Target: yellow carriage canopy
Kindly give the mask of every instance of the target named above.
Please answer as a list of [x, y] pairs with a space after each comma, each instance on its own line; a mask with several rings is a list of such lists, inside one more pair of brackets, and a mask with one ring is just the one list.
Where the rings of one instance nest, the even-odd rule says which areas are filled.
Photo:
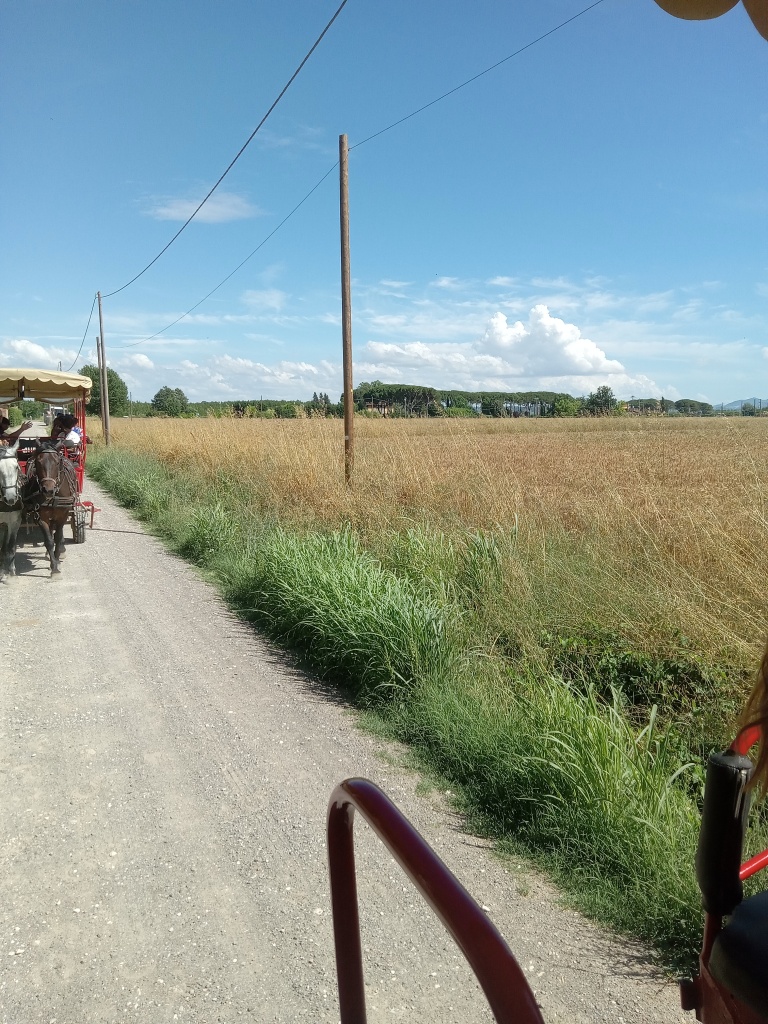
[[64, 404], [80, 399], [87, 400], [93, 383], [90, 378], [82, 375], [42, 369], [24, 368], [0, 368], [0, 404], [12, 402], [25, 398], [52, 404]]
[[[656, 0], [656, 3], [666, 11], [676, 17], [688, 20], [706, 20], [721, 16], [736, 6], [739, 0]], [[768, 0], [742, 0], [744, 6], [755, 27], [764, 37], [768, 40]]]

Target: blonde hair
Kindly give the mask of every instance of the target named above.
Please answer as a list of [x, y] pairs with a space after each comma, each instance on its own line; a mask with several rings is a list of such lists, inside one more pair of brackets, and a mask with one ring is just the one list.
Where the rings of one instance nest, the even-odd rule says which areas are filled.
[[740, 726], [742, 730], [756, 727], [760, 729], [759, 751], [755, 769], [750, 785], [761, 789], [764, 794], [768, 791], [768, 744], [765, 740], [768, 736], [768, 643], [764, 651], [754, 687], [741, 717]]

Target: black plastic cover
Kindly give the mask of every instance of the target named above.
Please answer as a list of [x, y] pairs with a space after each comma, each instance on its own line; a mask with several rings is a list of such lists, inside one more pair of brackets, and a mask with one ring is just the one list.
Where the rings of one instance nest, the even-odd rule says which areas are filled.
[[750, 800], [747, 784], [755, 768], [748, 757], [727, 751], [710, 755], [708, 762], [701, 827], [695, 863], [697, 880], [702, 893], [704, 909], [709, 913], [721, 916], [729, 915], [743, 898], [743, 889], [739, 875]]

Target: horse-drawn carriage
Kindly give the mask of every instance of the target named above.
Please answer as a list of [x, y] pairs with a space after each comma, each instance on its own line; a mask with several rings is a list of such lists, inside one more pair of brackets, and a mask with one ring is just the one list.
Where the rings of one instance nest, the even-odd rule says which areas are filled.
[[[92, 385], [90, 378], [77, 374], [29, 368], [0, 368], [0, 403], [7, 404], [29, 398], [53, 406], [71, 408], [82, 440], [75, 444], [52, 440], [43, 432], [41, 436], [21, 436], [12, 448], [3, 450], [3, 520], [3, 569], [13, 573], [13, 554], [15, 550], [14, 514], [21, 514], [15, 525], [41, 526], [53, 573], [58, 571], [58, 562], [64, 550], [63, 527], [71, 525], [73, 543], [84, 543], [89, 514], [91, 528], [96, 510], [92, 502], [82, 500], [82, 493], [86, 455], [85, 407]], [[8, 464], [9, 457], [16, 460], [18, 473]]]

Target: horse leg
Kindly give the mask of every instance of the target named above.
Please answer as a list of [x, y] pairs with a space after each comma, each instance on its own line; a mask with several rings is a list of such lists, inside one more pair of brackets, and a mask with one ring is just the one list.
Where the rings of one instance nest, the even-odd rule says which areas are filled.
[[39, 522], [43, 535], [45, 546], [49, 557], [51, 570], [52, 574], [60, 572], [58, 563], [58, 559], [55, 554], [54, 543], [54, 539], [49, 525], [47, 521], [41, 517]]
[[9, 545], [8, 543], [10, 528], [8, 524], [0, 519], [0, 579], [4, 576], [9, 573], [8, 564], [8, 553]]
[[19, 512], [12, 522], [7, 525], [6, 539], [7, 569], [8, 575], [15, 576], [16, 572], [15, 560], [16, 556], [18, 534], [21, 524], [21, 513]]
[[65, 557], [66, 553], [64, 538], [64, 522], [59, 521], [55, 528], [55, 554], [58, 561]]

